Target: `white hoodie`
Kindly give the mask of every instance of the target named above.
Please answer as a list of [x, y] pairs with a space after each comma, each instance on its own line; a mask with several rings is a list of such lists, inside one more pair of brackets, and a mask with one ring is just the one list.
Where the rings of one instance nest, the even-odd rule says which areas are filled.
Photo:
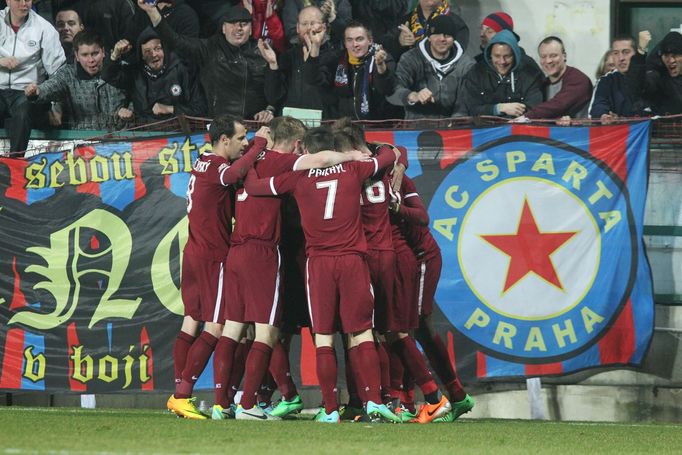
[[9, 6], [0, 12], [0, 57], [14, 57], [19, 61], [19, 65], [12, 70], [0, 66], [0, 89], [6, 89], [23, 90], [30, 82], [39, 84], [65, 63], [65, 55], [59, 39], [59, 35], [56, 29], [47, 21], [31, 10], [26, 21], [22, 24], [17, 33], [11, 28]]

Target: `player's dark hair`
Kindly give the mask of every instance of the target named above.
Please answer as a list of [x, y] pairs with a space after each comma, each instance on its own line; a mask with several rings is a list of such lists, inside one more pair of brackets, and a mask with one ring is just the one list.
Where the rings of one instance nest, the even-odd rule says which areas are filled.
[[347, 132], [338, 131], [334, 133], [334, 150], [338, 152], [347, 152], [356, 149], [353, 137], [346, 133]]
[[624, 34], [620, 34], [622, 35], [617, 35], [612, 39], [611, 44], [612, 42], [611, 48], [613, 48], [613, 43], [617, 41], [629, 41], [632, 48], [636, 53], [637, 49], [637, 45], [635, 39], [630, 35]]
[[104, 43], [102, 38], [97, 32], [90, 30], [86, 29], [79, 32], [74, 36], [73, 41], [73, 50], [78, 51], [80, 46], [85, 45], [97, 45], [104, 50]]
[[354, 147], [357, 148], [366, 143], [365, 132], [361, 125], [357, 123], [353, 123], [350, 117], [342, 117], [334, 122], [332, 125], [332, 129], [335, 133], [338, 132], [342, 132], [347, 134], [353, 138], [354, 142]]
[[335, 144], [334, 139], [334, 135], [330, 129], [326, 127], [317, 127], [308, 130], [303, 139], [304, 146], [308, 153], [312, 154], [324, 150], [334, 150]]
[[228, 114], [224, 114], [214, 119], [211, 123], [209, 129], [209, 134], [212, 144], [216, 145], [221, 136], [225, 135], [229, 138], [235, 135], [236, 128], [236, 124], [242, 123], [241, 119]]
[[270, 123], [269, 126], [272, 133], [272, 139], [275, 144], [288, 143], [292, 143], [298, 140], [302, 140], [305, 134], [306, 130], [304, 123], [300, 120], [290, 116], [275, 117]]
[[346, 26], [344, 29], [344, 38], [345, 36], [345, 31], [351, 28], [363, 28], [366, 32], [367, 35], [369, 39], [373, 39], [373, 35], [372, 32], [369, 27], [360, 21], [356, 20], [351, 20]]
[[542, 45], [549, 44], [553, 42], [554, 42], [558, 43], [561, 47], [562, 53], [566, 55], [565, 47], [563, 41], [559, 38], [555, 36], [548, 36], [541, 41], [538, 46], [538, 50]]

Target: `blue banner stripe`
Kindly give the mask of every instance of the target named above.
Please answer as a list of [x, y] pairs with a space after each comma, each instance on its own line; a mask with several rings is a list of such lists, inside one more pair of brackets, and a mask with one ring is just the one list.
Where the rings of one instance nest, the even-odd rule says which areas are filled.
[[[45, 337], [25, 331], [24, 337], [24, 350], [31, 348], [31, 355], [34, 360], [32, 373], [37, 374], [39, 373], [38, 369], [42, 362], [47, 363], [47, 359], [44, 357], [45, 353]], [[45, 379], [42, 379], [35, 382], [23, 375], [21, 383], [21, 390], [33, 390], [40, 391], [45, 390]], [[25, 354], [22, 365], [22, 371], [26, 371], [27, 365], [27, 359]], [[45, 368], [44, 363], [42, 368]]]

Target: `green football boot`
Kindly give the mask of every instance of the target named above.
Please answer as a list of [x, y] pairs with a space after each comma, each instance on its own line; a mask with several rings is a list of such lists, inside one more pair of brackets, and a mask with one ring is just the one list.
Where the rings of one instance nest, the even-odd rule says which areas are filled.
[[432, 422], [454, 422], [457, 418], [473, 409], [475, 403], [472, 397], [467, 394], [463, 400], [456, 402], [451, 402], [452, 409], [449, 413], [442, 417], [436, 419]]
[[283, 398], [270, 412], [271, 415], [282, 418], [288, 416], [292, 414], [296, 414], [300, 413], [303, 408], [303, 403], [301, 399], [300, 395], [295, 395], [289, 402]]

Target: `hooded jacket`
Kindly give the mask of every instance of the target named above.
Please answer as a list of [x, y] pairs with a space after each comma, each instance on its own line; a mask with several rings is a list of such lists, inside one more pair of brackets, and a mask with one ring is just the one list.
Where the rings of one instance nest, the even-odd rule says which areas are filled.
[[9, 6], [0, 12], [0, 57], [14, 57], [21, 63], [12, 71], [0, 66], [0, 89], [23, 90], [30, 82], [39, 84], [58, 70], [66, 61], [57, 30], [47, 21], [31, 10], [26, 20], [15, 34], [11, 26]]
[[[205, 104], [197, 82], [191, 75], [189, 71], [179, 58], [164, 46], [164, 67], [159, 73], [152, 73], [145, 69], [145, 64], [142, 58], [141, 45], [159, 36], [151, 29], [145, 29], [138, 39], [136, 48], [137, 52], [136, 64], [132, 65], [127, 64], [123, 59], [113, 62], [106, 58], [102, 78], [116, 87], [129, 91], [132, 97], [133, 107], [137, 120], [144, 122], [157, 121], [161, 119], [180, 114], [192, 116], [200, 116], [205, 115]], [[158, 116], [153, 113], [153, 106], [157, 103], [174, 106], [174, 114]]]
[[[462, 98], [462, 89], [465, 76], [475, 63], [473, 59], [464, 53], [465, 49], [456, 41], [449, 57], [443, 61], [436, 60], [431, 54], [429, 40], [425, 38], [414, 48], [403, 54], [398, 64], [396, 72], [396, 85], [395, 92], [388, 99], [391, 103], [405, 107], [405, 119], [436, 118], [447, 118], [460, 115], [466, 115], [466, 110]], [[408, 98], [411, 92], [418, 92], [426, 87], [432, 92], [435, 102], [424, 104], [419, 103], [410, 105]]]
[[674, 114], [678, 114], [682, 113], [682, 74], [672, 78], [662, 60], [662, 55], [666, 53], [678, 54], [682, 55], [682, 34], [675, 32], [669, 32], [654, 49], [648, 57], [646, 61], [645, 94], [650, 102], [653, 113], [660, 115]]
[[[473, 116], [484, 115], [503, 115], [499, 110], [498, 103], [523, 103], [529, 109], [542, 102], [543, 98], [541, 90], [542, 77], [536, 70], [525, 64], [517, 40], [509, 30], [502, 30], [493, 37], [484, 51], [484, 60], [476, 63], [465, 77], [464, 88], [464, 102], [468, 113]], [[503, 76], [498, 73], [491, 60], [491, 49], [496, 44], [506, 44], [511, 48], [514, 56], [514, 64], [508, 73]]]
[[249, 40], [240, 47], [232, 46], [220, 32], [207, 39], [190, 38], [177, 34], [163, 18], [155, 29], [161, 39], [165, 43], [180, 56], [198, 65], [198, 76], [207, 101], [208, 115], [214, 117], [226, 113], [247, 119], [252, 119], [256, 113], [264, 110], [270, 105], [274, 105], [276, 100], [266, 99], [265, 83], [277, 83], [266, 79], [271, 72], [266, 73], [267, 64], [260, 54], [255, 41]]

